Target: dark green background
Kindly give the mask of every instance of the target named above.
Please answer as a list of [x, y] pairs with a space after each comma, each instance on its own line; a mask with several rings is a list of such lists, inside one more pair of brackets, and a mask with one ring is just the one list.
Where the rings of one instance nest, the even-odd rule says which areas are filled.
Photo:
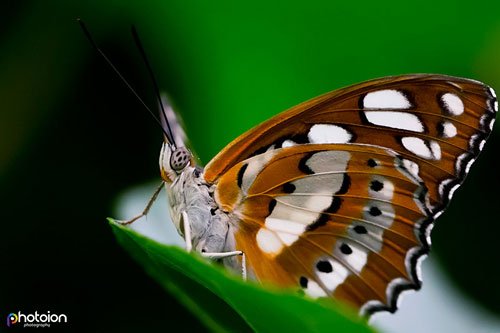
[[[84, 19], [100, 45], [151, 106], [156, 106], [151, 84], [130, 36], [130, 23], [137, 25], [162, 88], [169, 93], [184, 118], [193, 145], [205, 163], [233, 138], [252, 126], [293, 105], [327, 91], [375, 77], [414, 72], [439, 73], [475, 78], [500, 90], [500, 3], [491, 1], [333, 1], [218, 2], [182, 1], [93, 2], [47, 1], [3, 2], [0, 12], [0, 258], [0, 320], [12, 311], [67, 312], [75, 329], [104, 332], [113, 329], [124, 331], [148, 330], [186, 323], [189, 327], [202, 329], [199, 323], [156, 285], [118, 246], [104, 218], [112, 213], [114, 198], [127, 187], [158, 177], [157, 160], [162, 134], [139, 103], [93, 51], [74, 20], [78, 17]], [[498, 236], [500, 232], [498, 213], [500, 178], [498, 156], [500, 134], [494, 134], [469, 178], [433, 231], [433, 255], [439, 258], [452, 283], [489, 312], [500, 314], [499, 261]]]

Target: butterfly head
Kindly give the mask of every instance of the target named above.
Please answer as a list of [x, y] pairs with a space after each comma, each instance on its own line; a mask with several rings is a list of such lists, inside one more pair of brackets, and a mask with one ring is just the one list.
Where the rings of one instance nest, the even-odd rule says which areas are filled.
[[172, 182], [176, 179], [178, 175], [182, 173], [184, 169], [192, 164], [192, 155], [190, 151], [184, 147], [174, 147], [166, 141], [162, 146], [159, 163], [161, 172], [162, 179], [167, 182]]

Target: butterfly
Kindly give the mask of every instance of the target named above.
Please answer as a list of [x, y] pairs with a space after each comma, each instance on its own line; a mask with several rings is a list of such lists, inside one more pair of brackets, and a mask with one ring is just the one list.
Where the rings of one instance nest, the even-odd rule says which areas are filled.
[[[381, 311], [395, 312], [401, 291], [421, 288], [419, 265], [430, 249], [430, 234], [434, 222], [443, 212], [483, 148], [493, 128], [498, 105], [494, 90], [481, 82], [446, 75], [416, 74], [380, 78], [330, 92], [296, 106], [264, 122], [240, 136], [228, 145], [203, 168], [186, 145], [185, 134], [170, 105], [164, 106], [157, 84], [136, 30], [132, 26], [132, 34], [150, 73], [160, 105], [160, 120], [154, 116], [162, 128], [164, 135], [159, 161], [162, 185], [154, 194], [142, 214], [121, 223], [130, 224], [146, 214], [164, 185], [168, 193], [172, 220], [179, 233], [186, 240], [186, 250], [199, 252], [203, 256], [221, 261], [227, 267], [253, 280], [299, 290], [313, 298], [332, 298], [349, 304], [365, 316]], [[78, 18], [79, 24], [91, 44], [147, 109], [152, 112], [96, 44], [84, 23]]]
[[[160, 120], [153, 115], [162, 128], [164, 135], [159, 161], [162, 183], [140, 215], [120, 223], [129, 224], [146, 215], [164, 185], [168, 193], [172, 220], [179, 233], [186, 240], [186, 249], [197, 251], [203, 256], [222, 261], [225, 266], [253, 280], [299, 290], [313, 298], [333, 298], [349, 304], [365, 317], [380, 311], [395, 312], [401, 291], [421, 289], [420, 262], [429, 253], [432, 224], [443, 212], [469, 172], [493, 129], [498, 103], [494, 90], [481, 82], [463, 78], [431, 74], [414, 74], [380, 78], [330, 92], [300, 104], [264, 122], [235, 139], [202, 168], [186, 145], [185, 134], [170, 105], [164, 107], [157, 83], [136, 30], [132, 26], [132, 34], [152, 79], [160, 105]], [[97, 45], [83, 22], [77, 19], [87, 39], [150, 113], [153, 113]]]
[[365, 316], [384, 310], [395, 312], [401, 291], [421, 288], [419, 264], [429, 251], [431, 230], [435, 219], [442, 214], [457, 188], [461, 185], [492, 131], [498, 104], [493, 89], [478, 81], [442, 75], [416, 74], [380, 78], [333, 91], [298, 105], [264, 122], [240, 136], [228, 145], [203, 168], [197, 165], [193, 155], [176, 136], [181, 130], [173, 117], [163, 114], [162, 122], [165, 134], [159, 161], [161, 174], [169, 196], [172, 219], [179, 233], [186, 239], [187, 247], [215, 259], [220, 259], [230, 269], [243, 272], [249, 279], [302, 291], [310, 297], [330, 297], [349, 304]]

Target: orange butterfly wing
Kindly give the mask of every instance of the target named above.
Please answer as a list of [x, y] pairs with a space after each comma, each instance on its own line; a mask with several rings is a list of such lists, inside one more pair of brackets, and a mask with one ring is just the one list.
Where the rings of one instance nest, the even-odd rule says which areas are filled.
[[[498, 104], [492, 89], [477, 81], [441, 75], [414, 74], [376, 79], [328, 93], [294, 107], [253, 128], [239, 137], [227, 146], [205, 167], [205, 179], [212, 184], [234, 165], [273, 146], [279, 149], [286, 141], [301, 144], [311, 143], [310, 133], [313, 126], [319, 124], [332, 124], [344, 130], [350, 138], [349, 143], [372, 144], [390, 148], [407, 159], [408, 168], [424, 180], [429, 190], [430, 203], [435, 213], [444, 209], [457, 186], [462, 182], [470, 167], [477, 157], [492, 129]], [[381, 91], [396, 92], [395, 96], [389, 96], [389, 103], [392, 97], [393, 105], [384, 103]], [[398, 119], [402, 116], [409, 118], [411, 126], [398, 125]], [[418, 126], [414, 120], [418, 120], [421, 127], [418, 131], [409, 129]], [[414, 153], [415, 149], [423, 149], [423, 154], [418, 155]], [[383, 119], [384, 111], [390, 116]], [[379, 125], [384, 123], [395, 127]], [[394, 121], [386, 121], [392, 117]], [[331, 143], [347, 143], [340, 141]]]
[[417, 260], [428, 252], [430, 227], [434, 218], [444, 209], [456, 188], [460, 185], [483, 146], [493, 126], [497, 103], [492, 89], [476, 81], [437, 75], [408, 75], [378, 79], [329, 93], [299, 105], [261, 124], [233, 141], [207, 165], [203, 176], [208, 182], [216, 184], [215, 198], [220, 207], [231, 216], [237, 249], [246, 252], [250, 273], [258, 280], [304, 289], [310, 296], [332, 296], [352, 304], [366, 314], [381, 310], [395, 311], [397, 298], [402, 290], [420, 288]]

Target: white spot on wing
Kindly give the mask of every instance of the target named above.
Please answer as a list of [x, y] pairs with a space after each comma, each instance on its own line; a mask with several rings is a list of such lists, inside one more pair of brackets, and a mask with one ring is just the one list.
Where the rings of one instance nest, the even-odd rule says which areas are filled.
[[465, 159], [470, 156], [469, 155], [466, 151], [466, 153], [460, 154], [455, 163], [455, 168], [457, 173], [459, 173], [461, 172], [464, 159]]
[[377, 175], [376, 175], [371, 178], [372, 183], [376, 181], [382, 183], [382, 189], [378, 191], [374, 191], [370, 185], [369, 192], [370, 196], [376, 198], [387, 200], [391, 200], [393, 196], [394, 192], [394, 184], [390, 181], [388, 180], [384, 177]]
[[466, 175], [467, 174], [469, 173], [471, 167], [475, 160], [476, 159], [472, 158], [467, 162], [465, 170]]
[[456, 116], [461, 115], [464, 111], [464, 105], [462, 101], [457, 95], [451, 93], [447, 93], [441, 96], [442, 103], [443, 102], [447, 112], [451, 114]]
[[316, 274], [323, 285], [331, 292], [335, 290], [339, 285], [343, 283], [349, 274], [349, 271], [341, 264], [333, 260], [327, 259], [332, 266], [332, 272], [328, 273], [321, 272], [316, 269]]
[[350, 225], [353, 227], [348, 229], [348, 234], [350, 238], [362, 244], [368, 248], [372, 251], [379, 252], [382, 248], [383, 239], [383, 235], [384, 229], [377, 226], [374, 226], [367, 224], [362, 225], [366, 228], [367, 232], [366, 234], [358, 234], [354, 229], [355, 226], [360, 224], [354, 223], [356, 224]]
[[433, 159], [438, 160], [442, 159], [441, 158], [441, 149], [439, 144], [435, 141], [431, 140], [430, 143], [430, 148], [433, 158]]
[[304, 290], [307, 295], [313, 298], [324, 297], [328, 296], [327, 295], [323, 289], [314, 281], [310, 280], [308, 280], [307, 288], [305, 289]]
[[493, 110], [495, 112], [499, 111], [498, 110], [498, 102], [496, 94], [493, 88], [489, 87], [489, 89], [490, 93], [495, 101], [494, 103]]
[[359, 315], [362, 317], [365, 317], [369, 315], [371, 313], [369, 312], [372, 308], [376, 308], [380, 306], [384, 306], [385, 304], [377, 300], [370, 300], [363, 304], [359, 311]]
[[[330, 196], [335, 194], [341, 189], [344, 178], [344, 173], [332, 173], [330, 174], [314, 174], [291, 182], [295, 187], [295, 193], [311, 193], [316, 195], [325, 194]], [[303, 200], [305, 198], [297, 198]]]
[[406, 159], [402, 159], [403, 168], [404, 166], [405, 170], [403, 171], [406, 171], [417, 180], [420, 181], [422, 181], [421, 177], [419, 175], [419, 165], [416, 163], [410, 160]]
[[[468, 152], [461, 154], [457, 159], [455, 163], [455, 166], [457, 173], [461, 173], [463, 165], [465, 160], [470, 157], [471, 159], [467, 161], [467, 162], [465, 166], [465, 174], [468, 174], [471, 167], [475, 160]], [[473, 135], [470, 140], [469, 143], [469, 148], [474, 149], [476, 146], [476, 141], [478, 140], [479, 136], [477, 135]], [[481, 149], [481, 141], [479, 144], [479, 149]]]
[[313, 172], [317, 173], [332, 172], [336, 172], [345, 171], [351, 156], [349, 152], [345, 151], [322, 151], [312, 155], [306, 162], [306, 164]]
[[284, 220], [270, 217], [267, 217], [265, 223], [267, 229], [275, 232], [282, 242], [289, 246], [298, 240], [299, 236], [305, 231], [306, 225], [288, 220]]
[[471, 149], [475, 149], [477, 145], [477, 140], [481, 138], [480, 137], [478, 134], [473, 134], [475, 135], [472, 135], [469, 141], [469, 148]]
[[352, 253], [348, 254], [343, 254], [338, 246], [335, 249], [334, 253], [337, 258], [342, 258], [343, 261], [354, 270], [359, 273], [363, 268], [366, 265], [368, 253], [366, 252], [360, 247], [351, 243], [343, 242], [351, 247]]
[[309, 142], [315, 144], [343, 143], [348, 143], [352, 138], [352, 134], [348, 131], [342, 127], [330, 124], [314, 124], [310, 129], [308, 135]]
[[[434, 225], [433, 223], [429, 223], [425, 229], [424, 232], [425, 238], [429, 246], [432, 245], [431, 237], [431, 233], [434, 227]], [[443, 210], [442, 210], [438, 212], [440, 216], [443, 212]], [[437, 213], [436, 216], [438, 216]], [[437, 217], [436, 218], [437, 220]]]
[[291, 147], [297, 145], [297, 143], [292, 140], [288, 140], [290, 139], [286, 140], [282, 143], [282, 148]]
[[[363, 215], [363, 219], [368, 220], [366, 221], [371, 221], [381, 226], [386, 227], [390, 227], [394, 220], [395, 216], [394, 209], [389, 202], [373, 201], [368, 201], [368, 202], [364, 209]], [[374, 216], [369, 212], [373, 209], [378, 209], [381, 214]]]
[[443, 137], [447, 138], [451, 138], [457, 135], [457, 130], [456, 128], [451, 122], [447, 121], [442, 124], [443, 126]]
[[280, 253], [283, 246], [283, 244], [274, 232], [268, 230], [262, 227], [257, 233], [256, 238], [258, 247], [264, 252], [268, 254], [272, 254], [276, 255]]
[[428, 159], [432, 159], [431, 151], [430, 150], [422, 139], [415, 137], [405, 137], [403, 138], [402, 139], [402, 143], [405, 148], [409, 151], [417, 155], [418, 156]]
[[444, 196], [444, 191], [447, 186], [452, 182], [452, 180], [451, 178], [443, 180], [439, 185], [438, 190], [438, 191], [441, 198]]
[[248, 190], [258, 175], [269, 161], [274, 157], [275, 151], [270, 147], [266, 152], [256, 156], [248, 160], [248, 165], [243, 175], [241, 190], [246, 194]]
[[371, 92], [366, 95], [363, 100], [363, 104], [364, 108], [371, 108], [380, 109], [384, 108], [391, 109], [407, 109], [412, 106], [410, 102], [402, 92], [395, 90], [381, 90], [379, 91]]
[[403, 130], [407, 130], [417, 132], [424, 132], [424, 128], [422, 123], [419, 118], [415, 115], [410, 113], [405, 112], [387, 111], [365, 111], [364, 113], [366, 117], [369, 122], [376, 125], [398, 129]]
[[450, 189], [448, 197], [450, 200], [453, 197], [454, 193], [460, 186], [461, 185], [457, 184], [455, 185]]
[[277, 234], [281, 241], [288, 246], [292, 245], [295, 242], [299, 239], [299, 235], [289, 233], [285, 232], [277, 232]]
[[482, 151], [484, 147], [486, 141], [484, 140], [482, 140], [479, 145], [479, 150]]
[[423, 139], [416, 137], [405, 137], [401, 139], [401, 140], [404, 147], [409, 151], [420, 157], [431, 160], [439, 160], [441, 157], [441, 151], [440, 147], [438, 143], [432, 140], [429, 143], [429, 147]]
[[304, 224], [293, 222], [288, 220], [284, 220], [275, 218], [269, 218], [269, 216], [266, 220], [266, 228], [267, 228], [276, 232], [280, 232], [280, 231], [292, 234], [300, 235], [305, 229], [305, 228]]
[[306, 225], [313, 223], [318, 218], [322, 211], [326, 209], [330, 206], [333, 199], [331, 196], [324, 196], [319, 195], [317, 196], [311, 195], [313, 196], [284, 196], [277, 198], [277, 203], [273, 210], [272, 214], [265, 219], [276, 219], [287, 220]]
[[496, 94], [493, 88], [489, 87], [488, 86], [491, 95], [495, 98], [496, 98]]

